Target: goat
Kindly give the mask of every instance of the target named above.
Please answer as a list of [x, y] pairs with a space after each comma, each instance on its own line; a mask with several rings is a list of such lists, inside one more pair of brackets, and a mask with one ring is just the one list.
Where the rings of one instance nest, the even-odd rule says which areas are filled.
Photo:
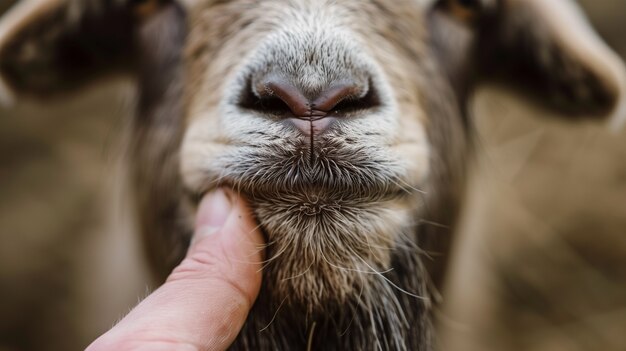
[[136, 76], [140, 97], [133, 127], [132, 163], [135, 195], [146, 248], [157, 280], [162, 280], [182, 258], [191, 238], [191, 221], [198, 198], [215, 187], [230, 187], [246, 196], [268, 241], [262, 291], [233, 349], [373, 349], [432, 350], [435, 345], [432, 317], [434, 291], [441, 285], [464, 190], [466, 161], [472, 152], [472, 121], [467, 104], [476, 86], [487, 79], [512, 86], [573, 117], [588, 115], [621, 123], [626, 111], [626, 76], [622, 62], [595, 36], [576, 5], [568, 0], [265, 0], [22, 0], [0, 24], [0, 98], [8, 103], [17, 95], [44, 97], [75, 90], [96, 76], [120, 70]]

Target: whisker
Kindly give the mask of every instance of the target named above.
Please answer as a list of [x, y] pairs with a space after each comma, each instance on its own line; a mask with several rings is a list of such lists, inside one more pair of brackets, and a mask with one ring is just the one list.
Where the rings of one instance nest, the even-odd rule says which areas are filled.
[[291, 277], [284, 278], [280, 281], [285, 281], [294, 279], [302, 276], [306, 274], [310, 269], [313, 264], [312, 262], [304, 271], [298, 274]]
[[[397, 180], [404, 184], [407, 188], [421, 194], [425, 195], [428, 193], [425, 191], [420, 189], [413, 186], [412, 186], [404, 180], [400, 178], [396, 178], [399, 179]], [[404, 189], [403, 187], [394, 180], [392, 178], [392, 182], [397, 185], [403, 189]]]
[[428, 301], [430, 299], [427, 297], [420, 296], [418, 295], [410, 292], [403, 289], [394, 283], [392, 281], [376, 270], [364, 260], [361, 257], [357, 256], [363, 263], [371, 269], [373, 273], [379, 276], [383, 279], [388, 283], [399, 291], [409, 296], [415, 297], [416, 298], [422, 300]]
[[269, 323], [266, 326], [259, 330], [259, 332], [263, 332], [263, 331], [267, 330], [277, 317], [278, 313], [282, 307], [287, 298], [288, 297], [285, 297], [280, 304], [277, 309]]
[[[393, 270], [393, 268], [387, 269], [389, 270], [379, 272], [377, 271], [365, 271], [357, 269], [338, 266], [332, 263], [327, 259], [323, 253], [321, 253], [321, 255], [325, 262], [334, 268], [347, 271], [360, 273], [365, 274], [379, 275], [387, 273]], [[359, 257], [362, 261], [363, 259]]]
[[[345, 330], [341, 333], [340, 332], [340, 336], [343, 336], [347, 333], [356, 317], [357, 313], [357, 309], [353, 309], [352, 317], [351, 318]], [[359, 305], [361, 304], [361, 300], [362, 294], [364, 290], [364, 285], [362, 285], [356, 300]]]

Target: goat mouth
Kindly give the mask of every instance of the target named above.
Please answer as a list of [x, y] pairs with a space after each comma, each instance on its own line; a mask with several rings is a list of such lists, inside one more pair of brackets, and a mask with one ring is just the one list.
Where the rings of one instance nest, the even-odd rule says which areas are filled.
[[321, 206], [334, 205], [338, 203], [363, 204], [416, 195], [417, 188], [409, 185], [409, 181], [403, 178], [402, 173], [403, 168], [387, 157], [364, 147], [324, 141], [319, 142], [313, 150], [302, 140], [287, 147], [283, 145], [272, 147], [248, 147], [242, 154], [241, 149], [221, 156], [214, 161], [215, 168], [205, 170], [202, 183], [197, 183], [195, 199], [201, 198], [203, 194], [219, 187], [229, 188], [252, 199], [277, 200], [288, 198], [290, 203], [302, 203], [311, 204], [305, 212], [313, 213], [319, 210], [316, 204]]
[[244, 196], [252, 201], [257, 200], [267, 201], [278, 200], [284, 202], [290, 202], [294, 204], [294, 210], [308, 216], [316, 216], [328, 210], [339, 210], [344, 206], [350, 206], [356, 204], [372, 203], [390, 201], [409, 197], [413, 194], [405, 189], [399, 188], [389, 188], [384, 186], [365, 188], [358, 190], [354, 188], [330, 187], [317, 184], [290, 186], [277, 182], [269, 182], [260, 186], [250, 181], [225, 178], [200, 191], [188, 191], [187, 195], [195, 205], [199, 204], [200, 200], [208, 193], [218, 188], [226, 188]]
[[252, 200], [259, 199], [266, 201], [287, 199], [289, 202], [301, 204], [302, 213], [314, 215], [328, 208], [336, 208], [346, 204], [361, 204], [388, 201], [407, 198], [416, 195], [415, 187], [403, 187], [398, 184], [407, 183], [401, 180], [387, 179], [382, 178], [377, 180], [364, 178], [359, 174], [346, 174], [342, 177], [315, 179], [310, 173], [301, 170], [286, 177], [285, 172], [279, 172], [272, 174], [267, 174], [261, 179], [248, 176], [244, 173], [225, 176], [218, 179], [208, 180], [202, 188], [194, 190], [187, 188], [186, 193], [188, 197], [194, 204], [198, 204], [204, 195], [218, 188], [227, 188]]

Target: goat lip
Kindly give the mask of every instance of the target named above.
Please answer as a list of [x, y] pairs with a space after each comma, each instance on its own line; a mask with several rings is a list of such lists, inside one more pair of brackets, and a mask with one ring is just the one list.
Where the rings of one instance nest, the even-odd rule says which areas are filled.
[[329, 186], [328, 184], [308, 183], [287, 184], [290, 182], [278, 181], [261, 184], [242, 179], [227, 179], [225, 178], [204, 189], [193, 191], [188, 191], [189, 198], [193, 207], [197, 207], [201, 199], [209, 193], [219, 188], [227, 188], [253, 201], [260, 199], [274, 199], [278, 200], [291, 199], [302, 199], [302, 201], [309, 201], [316, 198], [323, 202], [362, 204], [383, 201], [389, 201], [407, 198], [411, 196], [411, 192], [395, 187], [390, 187], [382, 185], [365, 188], [347, 188], [339, 186]]
[[252, 202], [261, 201], [268, 201], [289, 202], [301, 204], [307, 203], [323, 205], [326, 204], [339, 204], [349, 207], [404, 199], [408, 197], [407, 193], [403, 191], [392, 191], [386, 192], [378, 191], [374, 192], [356, 193], [321, 187], [312, 186], [307, 188], [297, 189], [289, 189], [281, 187], [276, 189], [258, 189], [245, 193]]
[[353, 187], [330, 186], [329, 184], [302, 182], [291, 182], [283, 180], [277, 180], [261, 184], [241, 179], [237, 181], [226, 180], [206, 191], [202, 196], [207, 193], [221, 187], [232, 189], [232, 190], [251, 198], [283, 198], [286, 196], [292, 198], [296, 198], [300, 197], [309, 199], [315, 197], [328, 200], [349, 199], [354, 202], [364, 203], [365, 202], [387, 201], [392, 199], [405, 198], [411, 194], [405, 190], [381, 185], [373, 185], [367, 188]]

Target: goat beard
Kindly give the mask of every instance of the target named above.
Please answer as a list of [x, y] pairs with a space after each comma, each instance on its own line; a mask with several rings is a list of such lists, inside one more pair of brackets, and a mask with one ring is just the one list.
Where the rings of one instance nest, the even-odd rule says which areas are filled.
[[373, 349], [428, 350], [432, 343], [431, 304], [428, 293], [428, 278], [420, 257], [413, 222], [406, 219], [413, 213], [406, 199], [366, 203], [332, 201], [328, 198], [317, 198], [315, 204], [307, 203], [309, 197], [302, 195], [275, 197], [253, 197], [255, 213], [268, 238], [268, 261], [264, 271], [264, 279], [259, 297], [233, 350], [257, 349], [261, 350], [318, 348], [341, 349]]
[[373, 281], [386, 281], [385, 273], [390, 269], [392, 253], [397, 247], [414, 245], [407, 235], [410, 212], [403, 201], [393, 200], [364, 203], [312, 194], [284, 194], [279, 197], [255, 197], [253, 201], [257, 218], [267, 236], [268, 242], [264, 282], [271, 287], [270, 293], [273, 299], [287, 305], [299, 306], [307, 314], [322, 313], [329, 303], [340, 304], [368, 289]]

